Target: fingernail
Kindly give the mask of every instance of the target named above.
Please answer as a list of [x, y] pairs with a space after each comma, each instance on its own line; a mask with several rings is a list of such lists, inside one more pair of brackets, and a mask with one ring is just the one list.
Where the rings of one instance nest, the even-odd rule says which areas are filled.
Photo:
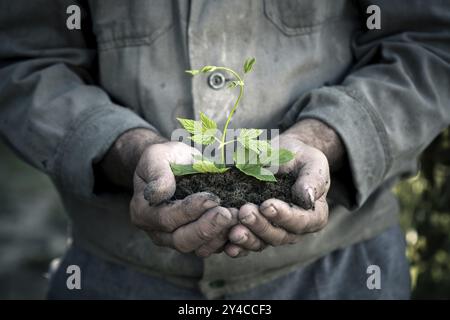
[[269, 206], [262, 209], [261, 210], [263, 214], [267, 217], [275, 217], [277, 215], [277, 211], [274, 207], [273, 205], [269, 205]]
[[240, 251], [240, 249], [236, 247], [234, 249], [233, 247], [231, 251], [230, 249], [231, 252], [228, 253], [233, 257], [235, 257], [239, 255]]
[[204, 201], [203, 206], [204, 209], [208, 209], [218, 206], [218, 203], [212, 200], [208, 200], [210, 199]]
[[249, 214], [241, 218], [240, 221], [244, 223], [245, 224], [253, 224], [255, 222], [256, 218], [254, 214], [255, 213], [249, 213]]
[[235, 237], [237, 236], [232, 237], [232, 242], [239, 244], [246, 242], [248, 238], [246, 234], [244, 234], [239, 237]]
[[223, 225], [228, 225], [232, 218], [231, 213], [227, 210], [222, 210], [218, 212], [217, 216], [216, 220], [217, 219], [218, 224]]

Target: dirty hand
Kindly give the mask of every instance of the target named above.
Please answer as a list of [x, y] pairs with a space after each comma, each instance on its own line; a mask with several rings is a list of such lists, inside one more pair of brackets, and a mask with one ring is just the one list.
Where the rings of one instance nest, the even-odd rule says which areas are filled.
[[219, 206], [220, 200], [216, 195], [204, 192], [193, 194], [181, 200], [169, 201], [176, 189], [176, 182], [169, 163], [190, 164], [193, 160], [193, 154], [199, 154], [198, 150], [192, 148], [181, 142], [167, 142], [160, 144], [154, 144], [145, 149], [137, 165], [134, 176], [134, 194], [130, 205], [131, 221], [138, 227], [146, 232], [155, 244], [173, 248], [183, 253], [194, 252], [199, 256], [205, 257], [222, 250], [227, 240], [227, 235], [231, 226], [237, 223], [237, 209], [229, 209]]
[[146, 231], [155, 244], [170, 247], [184, 253], [194, 252], [199, 256], [205, 257], [222, 250], [227, 241], [227, 237], [230, 227], [237, 223], [237, 209], [227, 209], [219, 206], [220, 201], [217, 196], [206, 192], [193, 194], [181, 200], [170, 201], [176, 189], [176, 182], [169, 163], [190, 164], [193, 160], [193, 154], [199, 154], [198, 150], [179, 142], [169, 142], [152, 131], [147, 129], [134, 129], [125, 133], [117, 139], [100, 164], [99, 173], [108, 179], [107, 184], [112, 184], [124, 188], [133, 188], [134, 192], [130, 205], [131, 222], [142, 230]]
[[225, 248], [225, 252], [232, 257], [238, 257], [246, 255], [248, 251], [261, 251], [268, 245], [274, 246], [295, 243], [300, 239], [302, 234], [319, 231], [328, 223], [328, 206], [326, 197], [330, 184], [330, 176], [329, 161], [338, 166], [342, 160], [344, 149], [338, 136], [331, 128], [316, 120], [309, 119], [299, 123], [278, 137], [280, 148], [286, 148], [295, 153], [295, 159], [279, 167], [279, 173], [293, 173], [298, 177], [292, 188], [292, 194], [295, 204], [289, 204], [277, 199], [270, 199], [263, 202], [259, 207], [250, 203], [240, 207], [238, 219], [240, 223], [232, 228], [229, 234], [230, 243]]

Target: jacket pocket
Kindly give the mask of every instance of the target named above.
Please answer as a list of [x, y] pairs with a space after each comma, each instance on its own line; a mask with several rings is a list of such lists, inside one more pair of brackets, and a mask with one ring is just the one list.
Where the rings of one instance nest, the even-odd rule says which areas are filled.
[[349, 0], [270, 0], [264, 0], [264, 9], [266, 17], [280, 30], [287, 36], [294, 36], [306, 34], [317, 31], [321, 28], [324, 23], [333, 21], [348, 14], [350, 10], [351, 5]]
[[149, 45], [173, 26], [173, 21], [172, 0], [130, 0], [126, 1], [120, 0], [109, 0], [107, 1], [91, 1], [91, 11], [93, 23], [93, 29], [96, 36], [98, 45], [100, 50], [104, 50], [112, 48], [130, 46]]

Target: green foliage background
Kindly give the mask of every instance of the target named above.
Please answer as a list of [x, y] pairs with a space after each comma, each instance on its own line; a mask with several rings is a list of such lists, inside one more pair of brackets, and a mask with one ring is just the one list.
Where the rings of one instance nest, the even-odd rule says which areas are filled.
[[[47, 282], [45, 278], [49, 262], [63, 253], [66, 243], [65, 237], [67, 224], [63, 213], [63, 209], [57, 194], [48, 178], [22, 162], [5, 146], [0, 143], [0, 253], [0, 299], [22, 298], [29, 299], [43, 299]], [[394, 190], [400, 200], [402, 210], [401, 223], [405, 231], [408, 245], [407, 255], [411, 263], [411, 271], [413, 290], [413, 298], [450, 298], [450, 133], [447, 129], [429, 147], [423, 154], [421, 161], [422, 165], [419, 175], [399, 183]]]
[[402, 207], [401, 224], [405, 231], [408, 245], [407, 254], [411, 264], [411, 274], [413, 290], [413, 298], [423, 299], [434, 298], [450, 298], [450, 163], [450, 132], [448, 128], [426, 149], [421, 158], [421, 169], [418, 175], [405, 181], [400, 182], [394, 190], [398, 196]]

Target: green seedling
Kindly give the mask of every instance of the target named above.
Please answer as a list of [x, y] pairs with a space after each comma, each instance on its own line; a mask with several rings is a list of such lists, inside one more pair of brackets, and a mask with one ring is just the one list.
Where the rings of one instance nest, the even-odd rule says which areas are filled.
[[[208, 73], [219, 70], [225, 71], [233, 76], [235, 80], [229, 82], [227, 87], [231, 89], [235, 88], [239, 88], [239, 93], [232, 109], [227, 118], [220, 137], [217, 137], [217, 123], [208, 117], [204, 113], [200, 113], [200, 120], [177, 118], [177, 119], [186, 131], [191, 135], [190, 139], [196, 143], [203, 145], [209, 145], [215, 143], [219, 144], [218, 148], [220, 152], [221, 161], [217, 163], [205, 157], [199, 156], [194, 156], [194, 163], [190, 165], [171, 164], [172, 170], [175, 176], [202, 173], [224, 173], [232, 167], [225, 164], [225, 146], [229, 144], [237, 142], [242, 146], [244, 152], [238, 153], [236, 150], [233, 155], [234, 166], [245, 174], [254, 177], [259, 180], [266, 181], [275, 182], [276, 178], [271, 171], [267, 169], [272, 163], [283, 164], [289, 162], [294, 158], [294, 154], [290, 151], [285, 149], [273, 149], [269, 141], [265, 140], [259, 140], [258, 138], [264, 131], [260, 129], [240, 129], [239, 134], [236, 139], [227, 141], [226, 136], [227, 130], [234, 114], [239, 105], [244, 93], [244, 77], [237, 72], [227, 67], [213, 66], [208, 66], [198, 69], [185, 71], [193, 76]], [[251, 72], [255, 63], [255, 58], [251, 58], [246, 60], [243, 66], [243, 75]]]

